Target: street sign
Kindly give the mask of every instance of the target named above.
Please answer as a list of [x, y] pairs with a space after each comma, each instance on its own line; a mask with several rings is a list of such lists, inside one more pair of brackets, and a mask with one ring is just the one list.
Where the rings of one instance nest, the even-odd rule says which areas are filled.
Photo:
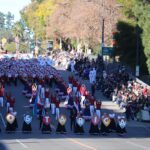
[[105, 56], [103, 55], [112, 56], [113, 54], [113, 48], [111, 47], [102, 47], [102, 55]]

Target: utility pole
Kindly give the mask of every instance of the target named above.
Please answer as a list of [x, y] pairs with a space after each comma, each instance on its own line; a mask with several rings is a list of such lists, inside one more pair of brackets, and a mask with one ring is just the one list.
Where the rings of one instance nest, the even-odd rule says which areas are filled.
[[135, 72], [135, 76], [138, 77], [140, 76], [140, 50], [139, 37], [139, 27], [137, 23], [136, 28], [136, 65]]

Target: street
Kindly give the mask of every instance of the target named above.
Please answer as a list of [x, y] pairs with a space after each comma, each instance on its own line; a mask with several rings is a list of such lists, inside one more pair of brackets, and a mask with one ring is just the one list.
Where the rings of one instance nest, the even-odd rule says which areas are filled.
[[[39, 122], [34, 116], [32, 123], [32, 129], [33, 129], [31, 134], [24, 134], [21, 132], [23, 121], [23, 114], [27, 112], [32, 112], [28, 106], [28, 99], [23, 96], [22, 93], [23, 86], [20, 82], [16, 88], [13, 84], [9, 87], [6, 87], [7, 91], [11, 91], [16, 100], [15, 108], [17, 112], [17, 119], [19, 127], [16, 133], [11, 133], [9, 134], [5, 133], [4, 126], [4, 122], [0, 121], [0, 126], [2, 127], [2, 131], [0, 135], [0, 150], [22, 150], [26, 149], [31, 150], [41, 150], [42, 147], [46, 150], [53, 149], [58, 150], [56, 149], [69, 150], [85, 150], [83, 149], [90, 150], [134, 150], [132, 149], [141, 150], [150, 150], [150, 128], [149, 123], [142, 123], [134, 121], [128, 122], [127, 129], [127, 133], [122, 138], [115, 133], [111, 133], [106, 136], [100, 135], [102, 134], [93, 136], [88, 133], [89, 132], [90, 122], [86, 122], [84, 126], [85, 131], [85, 135], [77, 135], [73, 133], [70, 129], [70, 125], [69, 112], [66, 108], [61, 108], [60, 112], [66, 115], [68, 119], [66, 125], [67, 134], [64, 135], [60, 134], [56, 134], [55, 131], [57, 126], [57, 122], [54, 116], [51, 115], [52, 121], [51, 125], [52, 129], [52, 134], [42, 134], [39, 128]], [[109, 111], [112, 109], [118, 111], [120, 110], [111, 102], [105, 99], [101, 96], [102, 101], [103, 99], [102, 107], [103, 111]], [[67, 73], [63, 72], [62, 75], [67, 82], [67, 76], [71, 73], [67, 72]], [[3, 110], [2, 115], [3, 120], [5, 121], [5, 110]], [[88, 81], [83, 81], [88, 87]]]

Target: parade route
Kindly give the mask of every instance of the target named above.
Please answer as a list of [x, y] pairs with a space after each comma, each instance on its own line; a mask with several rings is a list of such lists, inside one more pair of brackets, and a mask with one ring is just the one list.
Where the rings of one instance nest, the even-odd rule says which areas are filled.
[[[28, 150], [40, 150], [43, 148], [46, 150], [52, 149], [59, 150], [61, 147], [61, 150], [117, 150], [134, 150], [132, 149], [141, 150], [150, 150], [150, 128], [148, 123], [144, 123], [133, 121], [129, 122], [127, 126], [127, 134], [122, 137], [119, 136], [115, 133], [111, 133], [107, 136], [97, 135], [99, 136], [91, 136], [88, 132], [90, 124], [88, 121], [85, 125], [85, 135], [77, 135], [70, 131], [70, 122], [68, 119], [66, 126], [67, 134], [63, 135], [54, 133], [57, 125], [57, 123], [54, 116], [52, 116], [52, 134], [42, 134], [39, 128], [39, 121], [35, 118], [33, 118], [32, 125], [33, 130], [31, 134], [23, 134], [21, 130], [23, 121], [23, 114], [27, 111], [29, 111], [28, 103], [28, 99], [25, 98], [20, 91], [24, 88], [20, 82], [16, 89], [12, 84], [9, 89], [13, 94], [16, 98], [16, 104], [15, 108], [18, 113], [17, 117], [19, 126], [18, 130], [14, 133], [7, 134], [4, 130], [4, 123], [1, 124], [2, 128], [2, 132], [0, 135], [0, 150], [17, 150], [15, 149], [23, 150], [27, 149]], [[117, 108], [113, 103], [105, 99], [102, 107], [102, 111]], [[67, 79], [69, 72], [63, 72], [62, 75], [65, 81]], [[61, 108], [61, 112], [63, 112], [69, 118], [68, 110]], [[83, 81], [84, 83], [88, 85], [88, 81]], [[3, 119], [5, 119], [4, 112], [3, 113]]]

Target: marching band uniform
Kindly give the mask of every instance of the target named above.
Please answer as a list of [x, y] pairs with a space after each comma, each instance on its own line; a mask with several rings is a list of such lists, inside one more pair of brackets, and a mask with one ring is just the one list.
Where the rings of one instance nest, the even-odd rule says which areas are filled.
[[47, 113], [45, 117], [43, 117], [42, 129], [42, 133], [51, 133], [52, 129], [51, 131], [51, 126], [50, 125], [51, 119], [48, 115]]
[[94, 100], [95, 102], [94, 97], [92, 97], [89, 99], [90, 105], [90, 112], [92, 118], [94, 114]]
[[91, 123], [89, 131], [90, 134], [99, 134], [100, 132], [98, 125], [99, 122], [99, 118], [97, 118], [98, 120], [92, 120], [91, 118]]
[[96, 114], [100, 119], [101, 117], [101, 101], [96, 101]]
[[118, 119], [116, 131], [117, 133], [122, 135], [124, 135], [122, 134], [127, 132], [126, 129], [126, 121], [122, 122], [124, 123], [119, 122], [119, 119], [123, 118], [124, 119], [126, 118], [123, 116], [118, 116], [117, 119]]
[[62, 134], [66, 133], [65, 122], [66, 124], [66, 117], [64, 115], [60, 115], [60, 117], [58, 121], [57, 130], [56, 128], [56, 133], [64, 133]]
[[51, 112], [53, 116], [55, 114], [56, 104], [55, 106], [56, 101], [56, 97], [52, 95], [51, 98]]
[[[12, 111], [14, 110], [12, 108], [8, 109], [10, 110], [10, 114], [12, 115], [10, 119], [13, 117], [14, 117], [14, 120], [11, 124], [8, 119], [7, 121], [6, 130], [8, 132], [12, 132], [16, 131], [16, 130], [18, 127], [17, 118], [16, 120], [16, 115], [17, 113]], [[8, 112], [8, 114], [9, 114], [9, 113]]]
[[60, 111], [59, 108], [60, 103], [58, 98], [55, 103], [56, 107], [56, 120], [60, 119], [59, 118]]
[[3, 85], [1, 85], [0, 90], [0, 107], [3, 107], [4, 106], [3, 102], [4, 104], [4, 98], [3, 100], [4, 94], [4, 89]]
[[84, 132], [83, 124], [82, 126], [79, 126], [77, 122], [77, 118], [76, 117], [75, 129], [75, 133], [79, 134], [83, 134]]
[[[22, 128], [22, 130], [24, 133], [27, 132], [31, 132], [32, 131], [31, 122], [32, 121], [32, 117], [28, 116], [30, 115], [27, 116], [28, 115], [24, 116], [24, 120]], [[28, 117], [28, 118], [27, 119], [27, 117]]]
[[116, 125], [115, 118], [115, 114], [109, 114], [109, 116], [111, 120], [110, 127], [110, 131], [116, 131]]
[[[108, 115], [103, 115], [102, 117], [101, 130], [102, 134], [110, 133], [110, 121], [111, 121]], [[107, 118], [106, 123], [108, 124], [105, 124], [105, 118]], [[108, 122], [109, 119], [109, 124]]]
[[92, 72], [93, 78], [93, 82], [96, 82], [96, 75], [97, 73], [95, 68], [94, 67]]

